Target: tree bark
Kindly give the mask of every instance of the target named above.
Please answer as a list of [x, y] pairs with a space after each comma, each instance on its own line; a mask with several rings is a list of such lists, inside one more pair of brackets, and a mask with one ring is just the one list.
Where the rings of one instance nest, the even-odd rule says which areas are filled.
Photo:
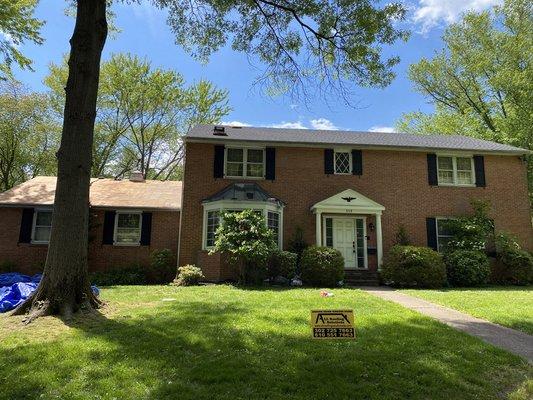
[[27, 323], [42, 315], [58, 314], [67, 317], [83, 307], [94, 308], [99, 307], [100, 303], [92, 293], [88, 276], [88, 243], [89, 191], [92, 156], [93, 137], [99, 77], [101, 53], [107, 36], [106, 7], [106, 0], [77, 0], [77, 11], [75, 28], [70, 43], [69, 74], [67, 83], [61, 144], [57, 154], [58, 162], [58, 173], [50, 241], [42, 279], [37, 289], [30, 298], [15, 310], [14, 314], [23, 314], [29, 311]]

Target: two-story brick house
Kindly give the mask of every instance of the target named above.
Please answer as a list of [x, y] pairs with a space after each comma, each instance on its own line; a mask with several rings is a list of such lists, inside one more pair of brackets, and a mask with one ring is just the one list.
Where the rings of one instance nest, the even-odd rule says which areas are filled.
[[[426, 136], [392, 133], [325, 131], [200, 125], [192, 129], [184, 138], [186, 152], [183, 182], [146, 181], [137, 175], [130, 180], [94, 179], [91, 184], [91, 241], [89, 245], [89, 269], [102, 270], [135, 264], [148, 264], [152, 251], [167, 248], [176, 253], [178, 265], [197, 264], [211, 282], [235, 278], [235, 271], [219, 254], [209, 255], [223, 210], [255, 209], [261, 212], [267, 225], [274, 230], [280, 248], [285, 248], [299, 226], [307, 243], [338, 248], [343, 255], [348, 276], [372, 275], [379, 267], [395, 239], [401, 225], [405, 228], [413, 244], [439, 249], [448, 237], [441, 220], [469, 213], [471, 199], [490, 200], [496, 230], [512, 232], [526, 249], [533, 250], [533, 236], [524, 157], [526, 150], [473, 138], [454, 136]], [[0, 267], [3, 261], [13, 262], [20, 272], [37, 273], [45, 261], [55, 189], [55, 177], [38, 177], [0, 194]]]
[[275, 231], [280, 248], [284, 248], [298, 227], [302, 228], [307, 243], [334, 247], [342, 251], [347, 271], [376, 271], [395, 240], [399, 227], [404, 226], [414, 245], [426, 245], [437, 249], [448, 239], [441, 220], [469, 213], [471, 199], [489, 200], [496, 230], [514, 233], [528, 250], [533, 248], [533, 233], [527, 189], [526, 166], [524, 159], [527, 150], [468, 137], [436, 135], [426, 136], [396, 133], [326, 131], [201, 125], [192, 129], [185, 137], [186, 156], [183, 187], [179, 251], [179, 264], [198, 264], [209, 279], [215, 281], [231, 278], [235, 271], [218, 255], [209, 255], [222, 211], [252, 208], [262, 212], [269, 227]]

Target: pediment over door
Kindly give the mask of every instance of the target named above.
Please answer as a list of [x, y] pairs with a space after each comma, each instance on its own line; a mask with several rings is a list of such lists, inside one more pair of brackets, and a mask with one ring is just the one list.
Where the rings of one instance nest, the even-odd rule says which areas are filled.
[[352, 189], [347, 189], [321, 201], [313, 205], [310, 210], [316, 213], [349, 213], [372, 214], [381, 214], [385, 209], [385, 207]]

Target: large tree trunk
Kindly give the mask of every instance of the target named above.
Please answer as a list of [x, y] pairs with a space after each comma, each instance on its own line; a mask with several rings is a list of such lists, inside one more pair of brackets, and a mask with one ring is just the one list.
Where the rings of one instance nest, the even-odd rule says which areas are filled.
[[77, 11], [75, 29], [70, 41], [71, 47], [68, 76], [61, 145], [57, 154], [58, 160], [58, 174], [51, 234], [47, 257], [42, 279], [37, 289], [29, 299], [15, 310], [13, 314], [22, 314], [30, 311], [28, 322], [41, 315], [59, 314], [67, 317], [82, 307], [98, 307], [100, 303], [92, 293], [88, 276], [88, 240], [89, 194], [94, 124], [95, 118], [101, 54], [107, 35], [106, 8], [106, 0], [77, 0]]

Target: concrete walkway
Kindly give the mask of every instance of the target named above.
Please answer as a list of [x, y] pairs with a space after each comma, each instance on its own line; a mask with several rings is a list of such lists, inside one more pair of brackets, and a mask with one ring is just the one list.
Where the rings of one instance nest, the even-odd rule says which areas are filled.
[[383, 299], [391, 301], [435, 319], [452, 327], [477, 337], [489, 343], [525, 358], [531, 363], [533, 363], [533, 336], [474, 317], [464, 313], [404, 294], [387, 287], [364, 287], [360, 289]]

